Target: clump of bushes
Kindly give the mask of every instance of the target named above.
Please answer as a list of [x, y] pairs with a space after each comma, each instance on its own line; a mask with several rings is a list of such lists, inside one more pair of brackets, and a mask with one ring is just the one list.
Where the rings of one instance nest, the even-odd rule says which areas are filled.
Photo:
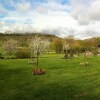
[[3, 55], [0, 53], [0, 59], [4, 59]]
[[27, 48], [23, 47], [24, 48], [18, 48], [16, 52], [16, 58], [30, 58], [31, 57], [30, 50], [31, 49]]

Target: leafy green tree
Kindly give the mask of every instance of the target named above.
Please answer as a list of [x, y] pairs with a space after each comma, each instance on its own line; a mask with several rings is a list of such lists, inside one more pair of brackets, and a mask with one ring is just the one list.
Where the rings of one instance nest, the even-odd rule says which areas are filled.
[[63, 48], [63, 44], [62, 39], [58, 38], [54, 38], [53, 40], [53, 44], [55, 52], [58, 54], [62, 52]]

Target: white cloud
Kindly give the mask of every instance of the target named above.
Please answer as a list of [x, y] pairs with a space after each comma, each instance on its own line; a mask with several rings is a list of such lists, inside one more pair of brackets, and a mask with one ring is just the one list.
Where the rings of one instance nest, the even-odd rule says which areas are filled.
[[100, 20], [100, 0], [97, 0], [93, 1], [89, 10], [89, 16], [91, 19], [92, 20]]
[[52, 2], [43, 3], [41, 6], [41, 4], [37, 6], [35, 10], [40, 13], [45, 13], [43, 14], [47, 13], [47, 14], [51, 12], [57, 12], [57, 11], [61, 12], [62, 10], [62, 12], [66, 11], [70, 11], [71, 9], [71, 7], [67, 4], [63, 5], [58, 2], [54, 2], [50, 1]]
[[16, 9], [20, 10], [18, 11], [26, 12], [30, 10], [31, 6], [29, 2], [26, 2], [21, 4], [17, 3]]
[[80, 25], [88, 25], [90, 21], [89, 17], [86, 15], [80, 15], [78, 19]]
[[0, 13], [6, 13], [7, 11], [0, 3]]
[[86, 23], [83, 24], [87, 23], [85, 24], [89, 23], [90, 19], [91, 21], [96, 20], [100, 20], [100, 9], [99, 11], [100, 7], [100, 0], [72, 0], [72, 10], [73, 8], [71, 15], [72, 13], [72, 15], [75, 19], [79, 20], [79, 24], [80, 23], [80, 19], [81, 17], [81, 21]]
[[17, 11], [22, 13], [27, 12], [31, 10], [31, 3], [26, 1], [27, 0], [23, 0], [19, 2], [14, 3], [12, 0], [10, 2], [11, 6], [15, 8], [16, 10]]
[[[54, 0], [50, 1], [50, 0], [45, 3], [45, 2], [41, 4], [35, 5], [35, 7], [33, 7], [31, 3], [27, 1], [28, 2], [24, 1], [21, 3], [15, 3], [17, 4], [12, 3], [13, 5], [16, 9], [15, 11], [8, 11], [8, 16], [6, 16], [2, 18], [0, 18], [0, 30], [3, 31], [23, 32], [41, 32], [53, 34], [64, 37], [65, 36], [74, 36], [77, 38], [83, 38], [81, 39], [87, 38], [93, 36], [100, 36], [99, 34], [100, 30], [100, 15], [99, 17], [100, 10], [99, 12], [100, 5], [100, 1], [98, 0], [70, 0], [72, 1], [70, 5], [68, 4], [64, 4], [64, 5], [59, 2], [56, 1], [58, 0]], [[10, 21], [15, 21], [12, 23], [10, 23]], [[0, 7], [4, 8], [3, 6]], [[9, 21], [9, 23], [6, 22]], [[4, 12], [3, 9], [2, 11]]]

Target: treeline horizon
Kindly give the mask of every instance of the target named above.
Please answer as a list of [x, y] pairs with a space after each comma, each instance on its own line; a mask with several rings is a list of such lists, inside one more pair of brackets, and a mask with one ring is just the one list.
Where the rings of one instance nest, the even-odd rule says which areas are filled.
[[29, 52], [29, 47], [28, 40], [31, 39], [32, 39], [32, 37], [38, 36], [42, 38], [44, 38], [50, 42], [49, 47], [49, 48], [45, 50], [48, 52], [52, 52], [52, 53], [54, 52], [58, 54], [64, 53], [66, 52], [72, 55], [73, 54], [84, 53], [85, 51], [89, 51], [93, 53], [94, 54], [98, 54], [98, 46], [100, 49], [100, 37], [94, 37], [87, 39], [82, 40], [80, 39], [76, 39], [72, 36], [67, 37], [63, 38], [59, 37], [55, 35], [49, 34], [37, 33], [33, 33], [29, 34], [29, 33], [22, 34], [18, 33], [12, 34], [4, 33], [6, 34], [0, 33], [0, 47], [2, 50], [0, 51], [4, 51], [4, 46], [8, 43], [9, 43], [8, 46], [10, 46], [11, 45], [12, 47], [12, 43], [14, 45], [13, 41], [14, 42], [18, 41], [17, 42], [17, 51], [20, 52], [19, 55], [23, 53], [24, 52], [26, 53], [24, 53], [25, 55], [28, 50]]
[[47, 37], [51, 37], [62, 38], [60, 39], [71, 37], [75, 39], [76, 40], [84, 40], [82, 41], [87, 40], [94, 38], [99, 38], [100, 38], [100, 36], [98, 37], [97, 36], [95, 37], [87, 38], [83, 39], [79, 38], [81, 39], [77, 38], [73, 37], [75, 36], [72, 36], [68, 35], [70, 36], [61, 37], [54, 34], [45, 33], [35, 32], [26, 32], [22, 33], [21, 31], [21, 33], [17, 32], [3, 32], [5, 33], [1, 32], [0, 34], [0, 38], [3, 36], [35, 36], [35, 35]]

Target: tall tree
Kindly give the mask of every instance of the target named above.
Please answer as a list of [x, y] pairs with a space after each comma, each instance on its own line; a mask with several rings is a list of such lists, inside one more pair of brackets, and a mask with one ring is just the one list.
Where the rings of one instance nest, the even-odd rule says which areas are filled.
[[43, 53], [49, 44], [49, 40], [48, 42], [45, 38], [43, 38], [36, 36], [34, 37], [28, 41], [29, 45], [31, 49], [31, 54], [34, 54], [37, 58], [37, 67], [38, 69], [39, 62], [38, 57], [39, 59], [40, 54]]

